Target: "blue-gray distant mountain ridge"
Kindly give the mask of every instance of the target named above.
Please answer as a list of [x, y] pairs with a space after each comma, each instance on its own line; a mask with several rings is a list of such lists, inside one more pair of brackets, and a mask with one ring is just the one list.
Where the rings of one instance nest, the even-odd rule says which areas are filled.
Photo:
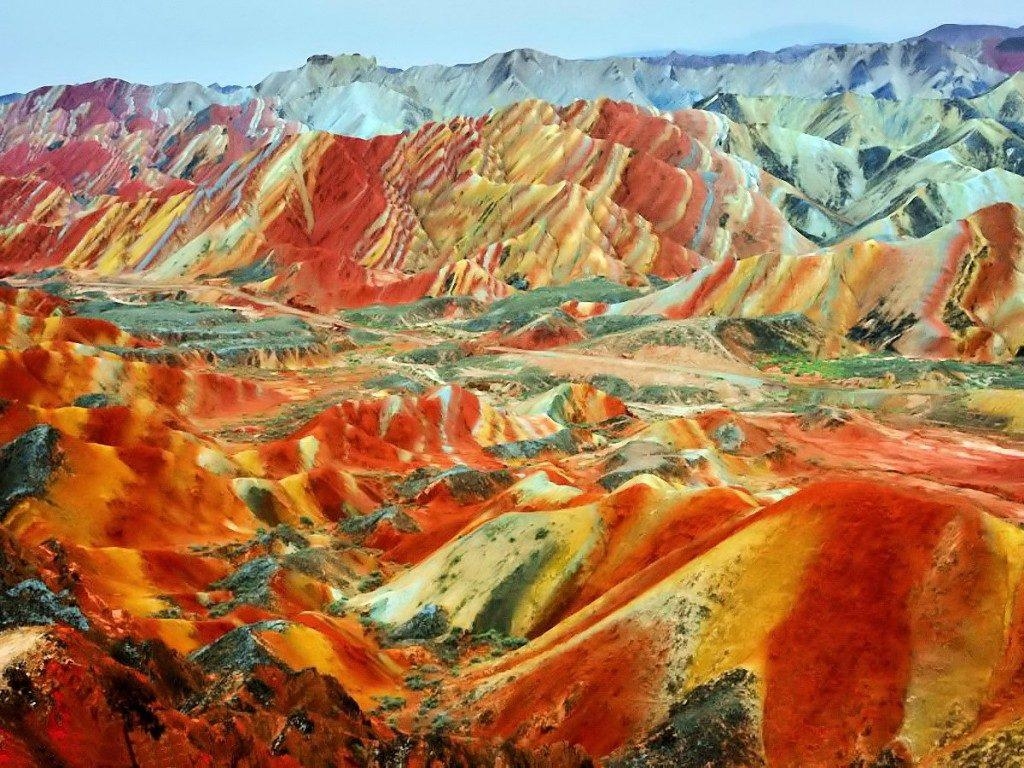
[[[526, 98], [540, 98], [557, 104], [606, 97], [664, 110], [686, 108], [718, 94], [823, 98], [846, 92], [893, 100], [912, 98], [972, 98], [1003, 82], [1008, 75], [985, 61], [985, 45], [1012, 38], [1022, 30], [1005, 27], [945, 25], [913, 38], [892, 43], [852, 43], [791, 46], [778, 51], [712, 55], [675, 53], [651, 57], [611, 57], [588, 60], [568, 60], [525, 48], [495, 54], [480, 62], [453, 66], [425, 65], [402, 70], [380, 66], [374, 58], [360, 55], [315, 55], [297, 69], [272, 74], [256, 85], [243, 87], [181, 83], [156, 86], [168, 108], [198, 111], [213, 104], [236, 104], [259, 98], [274, 102], [281, 118], [298, 121], [311, 128], [366, 137], [412, 129], [425, 122], [461, 115], [478, 115]], [[0, 98], [0, 107], [24, 97], [14, 94]]]
[[[246, 105], [269, 141], [286, 133], [320, 131], [363, 137], [411, 131], [428, 122], [484, 114], [524, 100], [538, 99], [560, 105], [605, 97], [662, 112], [696, 108], [715, 114], [710, 123], [720, 126], [711, 144], [778, 179], [773, 201], [794, 228], [814, 242], [831, 243], [850, 237], [896, 238], [923, 235], [991, 203], [1008, 202], [1024, 207], [1024, 71], [1010, 76], [983, 61], [981, 55], [1018, 34], [1018, 29], [943, 27], [897, 43], [815, 45], [741, 55], [670, 54], [653, 58], [621, 57], [571, 61], [528, 49], [511, 50], [472, 64], [419, 66], [403, 70], [381, 67], [372, 57], [315, 55], [297, 69], [274, 73], [256, 85], [244, 87], [179, 83], [152, 86], [105, 80], [84, 89], [52, 86], [0, 101], [0, 154], [46, 164], [48, 153], [77, 138], [75, 115], [86, 101], [93, 114], [104, 114], [104, 130], [88, 129], [113, 141], [130, 131], [137, 114], [155, 116], [171, 135], [218, 131], [215, 105]], [[164, 148], [154, 147], [154, 164], [166, 163]]]

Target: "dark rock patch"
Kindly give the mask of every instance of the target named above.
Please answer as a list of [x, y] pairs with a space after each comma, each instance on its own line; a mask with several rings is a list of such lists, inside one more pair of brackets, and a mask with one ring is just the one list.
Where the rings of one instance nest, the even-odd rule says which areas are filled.
[[462, 345], [455, 342], [446, 341], [435, 345], [409, 351], [395, 356], [396, 361], [427, 365], [450, 364], [465, 359], [468, 355], [467, 349]]
[[462, 328], [467, 331], [478, 332], [516, 328], [524, 326], [541, 316], [550, 312], [569, 300], [596, 302], [618, 303], [638, 296], [640, 292], [603, 278], [575, 281], [567, 286], [546, 286], [515, 294], [492, 304], [485, 313], [463, 324]]
[[625, 380], [620, 377], [610, 374], [598, 374], [590, 377], [589, 382], [592, 386], [613, 396], [623, 400], [632, 399], [635, 393], [634, 387]]
[[280, 567], [275, 558], [269, 555], [256, 558], [245, 563], [228, 576], [214, 583], [212, 588], [232, 591], [234, 597], [227, 605], [233, 608], [239, 605], [250, 605], [265, 606], [269, 604], [271, 599], [271, 591], [270, 582]]
[[95, 408], [105, 408], [117, 405], [122, 405], [119, 401], [104, 393], [90, 393], [79, 396], [72, 403], [76, 407], [92, 409]]
[[635, 330], [646, 325], [659, 322], [665, 318], [659, 315], [652, 314], [650, 315], [602, 315], [587, 319], [584, 323], [584, 329], [588, 336], [592, 338], [627, 331]]
[[576, 440], [571, 429], [564, 429], [547, 437], [501, 444], [489, 447], [486, 450], [493, 455], [501, 459], [509, 460], [534, 458], [546, 451], [550, 451], [573, 454], [579, 451]]
[[811, 408], [801, 416], [800, 422], [803, 429], [821, 428], [830, 429], [835, 429], [847, 423], [851, 420], [850, 414], [843, 410], [832, 406], [819, 405]]
[[389, 637], [393, 640], [423, 640], [436, 638], [448, 631], [449, 627], [449, 617], [446, 610], [442, 607], [434, 604], [426, 604], [413, 617], [391, 630]]
[[544, 567], [557, 552], [557, 547], [554, 543], [546, 542], [534, 551], [491, 592], [487, 602], [475, 618], [472, 631], [477, 634], [493, 630], [505, 634], [509, 634], [515, 611], [522, 601], [522, 597], [537, 578]]
[[470, 467], [457, 467], [440, 473], [423, 491], [428, 492], [436, 488], [444, 487], [457, 502], [468, 503], [486, 500], [512, 485], [515, 479], [511, 472], [505, 469], [487, 471], [474, 469]]
[[680, 385], [682, 386], [660, 385], [647, 385], [637, 388], [633, 398], [639, 402], [655, 404], [700, 404], [713, 402], [718, 398], [713, 391], [699, 387]]
[[342, 532], [357, 536], [364, 536], [373, 532], [380, 525], [387, 522], [403, 533], [418, 533], [420, 529], [416, 522], [397, 506], [389, 505], [377, 509], [365, 515], [357, 516], [345, 519], [338, 523], [338, 527]]
[[635, 477], [645, 474], [653, 475], [668, 480], [685, 480], [691, 476], [694, 466], [706, 460], [702, 457], [685, 457], [654, 441], [636, 440], [627, 443], [607, 459], [604, 466], [605, 473], [598, 481], [607, 491], [612, 491]]
[[741, 427], [734, 422], [730, 421], [722, 424], [715, 430], [712, 436], [716, 443], [719, 449], [727, 453], [736, 453], [741, 449], [746, 440], [746, 437]]
[[365, 382], [365, 387], [369, 389], [378, 389], [408, 392], [412, 394], [420, 394], [424, 392], [426, 388], [424, 385], [414, 379], [395, 373], [371, 379]]
[[62, 623], [83, 631], [89, 630], [88, 621], [73, 601], [72, 596], [66, 591], [55, 594], [39, 579], [31, 579], [19, 583], [0, 594], [0, 629], [5, 629], [22, 626], [45, 626]]
[[280, 620], [268, 620], [237, 628], [227, 633], [212, 643], [193, 653], [190, 657], [207, 670], [212, 672], [229, 673], [235, 671], [250, 672], [258, 666], [275, 666], [284, 668], [259, 641], [256, 634], [267, 631], [284, 632], [288, 626], [287, 622]]
[[671, 707], [669, 717], [644, 743], [627, 750], [622, 756], [609, 761], [610, 768], [754, 768], [765, 765], [759, 734], [758, 718], [755, 711], [754, 675], [744, 669], [735, 669], [708, 683], [697, 687], [684, 698]]
[[240, 493], [240, 497], [255, 517], [268, 525], [278, 525], [282, 518], [282, 509], [280, 503], [275, 497], [271, 489], [261, 485], [253, 484], [247, 487]]
[[848, 331], [847, 336], [854, 341], [864, 344], [876, 349], [888, 349], [893, 351], [892, 346], [908, 330], [918, 322], [918, 318], [911, 313], [895, 318], [885, 315], [883, 310], [875, 308], [868, 313], [853, 327]]
[[17, 503], [26, 498], [39, 496], [43, 493], [58, 462], [57, 453], [58, 431], [48, 425], [37, 425], [0, 449], [0, 522], [4, 519]]
[[724, 318], [715, 327], [716, 335], [727, 349], [734, 353], [754, 352], [762, 354], [787, 355], [802, 353], [815, 354], [824, 337], [819, 328], [804, 315], [795, 312], [756, 318]]

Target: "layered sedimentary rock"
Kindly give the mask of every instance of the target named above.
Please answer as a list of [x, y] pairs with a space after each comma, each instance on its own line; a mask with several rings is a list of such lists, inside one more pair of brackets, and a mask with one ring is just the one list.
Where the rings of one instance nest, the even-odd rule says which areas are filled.
[[559, 110], [541, 102], [525, 102], [483, 119], [458, 119], [428, 126], [407, 136], [364, 141], [321, 133], [288, 134], [263, 145], [266, 136], [247, 122], [248, 133], [216, 129], [218, 153], [198, 149], [174, 160], [173, 149], [185, 144], [190, 123], [167, 156], [162, 132], [123, 132], [119, 124], [103, 123], [113, 133], [108, 154], [140, 168], [159, 156], [156, 165], [179, 169], [172, 183], [147, 192], [129, 171], [102, 182], [106, 193], [92, 196], [73, 180], [93, 176], [80, 145], [92, 143], [75, 128], [75, 151], [64, 168], [45, 146], [51, 137], [37, 132], [35, 152], [26, 151], [22, 175], [7, 201], [0, 260], [8, 271], [61, 266], [108, 275], [141, 274], [160, 282], [226, 276], [295, 303], [327, 310], [383, 300], [393, 303], [446, 292], [497, 298], [512, 290], [601, 275], [626, 283], [645, 282], [648, 274], [668, 279], [688, 274], [707, 261], [768, 251], [803, 252], [812, 244], [792, 229], [772, 202], [783, 184], [705, 143], [714, 118], [675, 120], [612, 102], [581, 103]]
[[388, 71], [365, 59], [320, 57], [247, 90], [102, 82], [45, 89], [0, 104], [0, 569], [0, 764], [19, 766], [114, 766], [617, 767], [1009, 765], [1024, 742], [1021, 666], [1024, 487], [1023, 82], [989, 54], [1014, 31], [937, 29], [920, 40], [879, 46], [820, 46], [740, 57], [568, 62], [521, 50], [466, 67]]
[[846, 94], [819, 101], [781, 97], [739, 97], [719, 94], [699, 106], [726, 115], [732, 122], [724, 132], [723, 148], [749, 160], [801, 190], [814, 206], [790, 200], [782, 208], [799, 229], [823, 242], [847, 238], [920, 236], [993, 202], [1022, 203], [1021, 175], [1024, 150], [1019, 128], [1022, 117], [1022, 79], [1018, 74], [977, 98], [949, 100], [913, 99], [887, 101]]
[[819, 351], [834, 354], [845, 340], [873, 349], [888, 349], [912, 356], [1000, 358], [1018, 357], [1024, 340], [1024, 317], [1020, 303], [1024, 229], [1020, 207], [1004, 204], [982, 209], [972, 217], [939, 230], [923, 238], [895, 243], [856, 240], [824, 251], [802, 255], [764, 255], [744, 260], [730, 259], [709, 266], [667, 288], [615, 305], [571, 304], [565, 308], [578, 316], [654, 314], [671, 318], [714, 316], [752, 318], [790, 313], [803, 315], [833, 339]]
[[[758, 111], [779, 105], [733, 101], [728, 109], [741, 125], [706, 112], [687, 111], [661, 117], [609, 101], [557, 110], [540, 102], [526, 102], [483, 120], [457, 120], [423, 129], [406, 137], [363, 141], [273, 127], [271, 137], [248, 115], [197, 132], [197, 122], [134, 130], [103, 121], [104, 143], [90, 138], [94, 117], [61, 132], [36, 132], [7, 151], [8, 186], [2, 252], [7, 271], [57, 266], [94, 270], [100, 274], [141, 273], [163, 281], [227, 275], [274, 295], [324, 309], [379, 300], [399, 301], [454, 291], [492, 298], [513, 289], [598, 275], [629, 282], [682, 276], [710, 261], [765, 252], [797, 254], [812, 248], [784, 219], [786, 213], [799, 228], [839, 237], [837, 220], [868, 221], [847, 238], [921, 234], [989, 202], [1020, 199], [1020, 177], [1014, 173], [1019, 138], [980, 146], [963, 127], [952, 129], [958, 144], [932, 137], [946, 157], [962, 146], [961, 167], [1003, 164], [938, 182], [926, 159], [910, 166], [887, 150], [870, 183], [864, 177], [875, 147], [893, 139], [877, 133], [841, 136], [859, 105], [845, 103], [775, 113], [772, 134], [758, 127]], [[986, 108], [1010, 120], [1011, 85], [986, 97]], [[877, 114], [880, 130], [895, 108], [923, 123], [936, 116], [901, 105]], [[716, 147], [748, 157], [791, 182], [780, 181]], [[783, 162], [783, 143], [796, 136], [795, 155]], [[812, 125], [849, 148], [807, 134]], [[905, 157], [921, 149], [907, 132]], [[921, 177], [930, 177], [929, 187], [907, 192]], [[811, 166], [800, 160], [805, 144], [815, 158]], [[96, 183], [100, 165], [108, 178]]]
[[[662, 414], [623, 380], [566, 381], [517, 395], [499, 387], [529, 378], [525, 371], [479, 384], [493, 357], [466, 348], [459, 381], [414, 392], [415, 380], [445, 369], [411, 362], [444, 345], [424, 334], [420, 349], [385, 332], [324, 379], [324, 341], [294, 370], [225, 369], [184, 352], [169, 328], [143, 337], [77, 312], [97, 312], [94, 304], [32, 290], [5, 289], [0, 427], [5, 479], [17, 481], [0, 526], [2, 562], [1, 620], [0, 758], [13, 765], [171, 765], [237, 759], [261, 765], [633, 765], [736, 765], [961, 764], [970, 757], [997, 760], [1020, 733], [1018, 617], [1024, 558], [1024, 452], [1001, 437], [919, 424], [910, 429], [842, 409], [746, 410], [713, 403], [684, 415]], [[994, 237], [1009, 211], [995, 208], [962, 225], [961, 238]], [[331, 392], [337, 401], [301, 415], [289, 410]], [[993, 238], [986, 277], [1005, 257]], [[372, 370], [393, 371], [389, 380], [366, 379]], [[408, 332], [437, 333], [437, 320]]]
[[308, 130], [304, 123], [281, 119], [270, 100], [253, 99], [222, 106], [196, 95], [111, 81], [35, 93], [7, 106], [0, 132], [0, 264], [7, 273], [58, 267], [169, 282], [222, 277], [276, 299], [319, 310], [456, 293], [495, 299], [526, 288], [600, 275], [631, 285], [684, 276], [710, 262], [765, 253], [796, 255], [836, 242], [921, 237], [994, 202], [1023, 203], [1020, 76], [974, 98], [886, 100], [848, 94], [822, 100], [720, 94], [700, 103], [701, 109], [661, 112], [613, 101], [577, 102], [563, 108], [528, 100], [481, 118], [455, 118], [410, 132], [367, 141]]

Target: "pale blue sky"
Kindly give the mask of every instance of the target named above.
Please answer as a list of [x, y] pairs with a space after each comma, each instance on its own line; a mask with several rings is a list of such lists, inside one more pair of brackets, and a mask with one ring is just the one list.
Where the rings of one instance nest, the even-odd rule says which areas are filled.
[[271, 72], [300, 65], [309, 54], [355, 52], [374, 55], [385, 65], [472, 62], [498, 51], [524, 46], [575, 58], [676, 48], [701, 51], [771, 49], [829, 38], [836, 42], [887, 40], [913, 35], [944, 22], [1021, 25], [1024, 17], [1019, 0], [828, 0], [790, 0], [772, 3], [761, 0], [585, 0], [390, 0], [33, 0], [0, 0], [0, 93], [24, 91], [43, 84], [86, 81], [109, 75], [144, 82], [185, 80], [249, 85]]

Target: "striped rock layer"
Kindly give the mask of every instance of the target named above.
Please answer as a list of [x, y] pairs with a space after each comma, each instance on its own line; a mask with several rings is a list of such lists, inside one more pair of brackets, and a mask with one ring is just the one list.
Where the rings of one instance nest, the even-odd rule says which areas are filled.
[[0, 715], [0, 757], [5, 765], [218, 765], [237, 757], [258, 765], [382, 765], [401, 746], [409, 765], [678, 765], [704, 754], [725, 765], [808, 766], [1001, 764], [1024, 733], [1020, 680], [1024, 666], [1024, 451], [994, 439], [934, 427], [896, 428], [855, 413], [838, 420], [770, 411], [738, 413], [717, 406], [683, 416], [634, 414], [622, 401], [588, 384], [564, 384], [531, 398], [496, 404], [463, 387], [442, 386], [417, 394], [365, 392], [322, 410], [289, 433], [256, 441], [218, 436], [231, 419], [247, 423], [285, 403], [305, 373], [260, 380], [235, 378], [196, 359], [185, 366], [146, 361], [154, 342], [74, 315], [75, 305], [39, 291], [4, 289], [0, 360], [0, 446], [35, 461], [20, 490], [1, 485], [2, 599], [49, 589], [61, 617], [0, 630], [0, 658], [8, 691]]
[[5, 137], [12, 146], [0, 159], [6, 189], [0, 223], [0, 265], [9, 272], [59, 266], [105, 276], [138, 275], [165, 282], [227, 276], [275, 296], [323, 310], [380, 301], [392, 303], [428, 295], [458, 293], [488, 298], [504, 296], [512, 289], [564, 283], [587, 276], [604, 276], [626, 283], [644, 283], [648, 274], [668, 279], [686, 275], [707, 262], [768, 251], [798, 253], [813, 247], [785, 221], [772, 200], [787, 187], [745, 162], [711, 148], [720, 124], [715, 116], [696, 112], [661, 118], [632, 106], [605, 101], [557, 109], [542, 102], [524, 102], [488, 117], [431, 124], [407, 136], [360, 140], [269, 125], [253, 107], [213, 109], [184, 124], [166, 116], [124, 126], [90, 104], [82, 121], [74, 123], [74, 104], [50, 106], [54, 124], [19, 123], [28, 138]]
[[1020, 278], [1024, 262], [1024, 222], [1020, 207], [1003, 204], [984, 209], [970, 217], [919, 239], [892, 243], [874, 240], [854, 241], [813, 253], [798, 255], [766, 254], [743, 260], [728, 258], [708, 266], [666, 288], [614, 305], [571, 303], [565, 309], [578, 316], [651, 314], [677, 319], [704, 316], [751, 318], [793, 313], [804, 315], [827, 334], [820, 353], [837, 353], [843, 343], [852, 341], [869, 349], [888, 349], [910, 356], [1003, 359], [1016, 357], [1024, 344], [1024, 310]]

